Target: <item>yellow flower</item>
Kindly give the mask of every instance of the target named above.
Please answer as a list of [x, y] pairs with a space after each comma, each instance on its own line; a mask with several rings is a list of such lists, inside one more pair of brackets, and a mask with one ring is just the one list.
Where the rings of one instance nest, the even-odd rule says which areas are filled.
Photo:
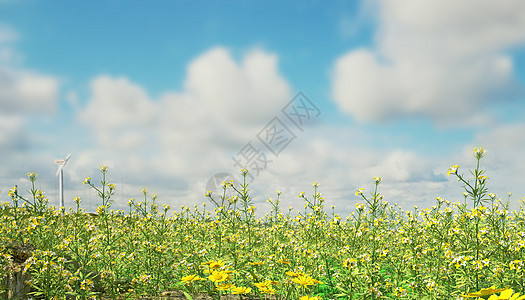
[[293, 277], [297, 277], [301, 275], [305, 275], [301, 273], [296, 272], [298, 273], [291, 271], [287, 271], [285, 274], [288, 276]]
[[185, 276], [181, 279], [184, 283], [188, 284], [193, 282], [194, 281], [201, 281], [205, 279], [201, 278], [197, 275], [187, 275], [189, 276]]
[[488, 177], [483, 175], [484, 176], [478, 176], [478, 178], [477, 178], [480, 183], [484, 183], [489, 179]]
[[491, 287], [484, 289], [481, 290], [477, 292], [466, 294], [468, 295], [461, 295], [462, 297], [469, 298], [474, 298], [487, 296], [492, 295], [501, 291], [508, 289], [508, 288], [495, 289], [495, 286], [491, 286]]
[[264, 294], [273, 294], [275, 293], [275, 289], [274, 289], [270, 286], [273, 285], [280, 283], [276, 281], [266, 280], [267, 281], [256, 283], [253, 284], [260, 290], [258, 291]]
[[103, 214], [106, 210], [107, 207], [103, 205], [99, 206], [98, 206], [96, 210], [96, 213], [99, 215]]
[[222, 282], [228, 279], [229, 276], [228, 273], [227, 273], [223, 271], [214, 271], [211, 273], [213, 274], [208, 277], [211, 281], [215, 283], [218, 282]]
[[230, 283], [222, 283], [224, 284], [220, 284], [216, 285], [216, 289], [220, 291], [224, 291], [229, 290], [233, 288], [235, 288], [235, 286]]
[[247, 287], [249, 288], [243, 287], [234, 287], [232, 290], [232, 294], [247, 294], [251, 292], [251, 288]]
[[509, 288], [503, 291], [502, 291], [499, 297], [496, 295], [492, 295], [487, 299], [492, 300], [502, 299], [509, 300], [521, 300], [525, 299], [525, 295], [524, 295], [520, 297], [520, 293], [513, 294], [513, 290]]
[[13, 198], [17, 195], [18, 187], [16, 186], [12, 188], [11, 188], [9, 192], [8, 191], [8, 196], [12, 198]]
[[81, 286], [80, 289], [87, 291], [89, 291], [92, 287], [93, 289], [94, 285], [93, 281], [89, 279], [86, 279], [81, 282]]
[[314, 283], [318, 283], [318, 281], [314, 279], [309, 276], [305, 275], [299, 275], [299, 276], [291, 280], [293, 282], [301, 286], [301, 287], [305, 287], [309, 285], [313, 285]]
[[151, 275], [142, 275], [139, 277], [139, 281], [140, 281], [145, 284], [150, 283], [151, 281]]
[[263, 286], [264, 287], [259, 287], [259, 292], [265, 294], [275, 294], [276, 290], [271, 287], [267, 287]]
[[264, 281], [266, 282], [262, 282], [254, 283], [255, 286], [260, 289], [261, 288], [265, 287], [269, 287], [270, 285], [269, 281]]
[[250, 262], [249, 264], [253, 266], [259, 266], [264, 264], [264, 262]]
[[266, 280], [265, 282], [258, 282], [254, 283], [256, 287], [260, 289], [265, 288], [273, 289], [271, 287], [272, 284], [279, 284], [279, 281]]
[[447, 173], [447, 177], [448, 176], [451, 174], [457, 174], [459, 166], [457, 165], [453, 165], [455, 166], [450, 167]]
[[214, 269], [218, 269], [224, 266], [224, 262], [223, 264], [222, 260], [218, 260], [220, 261], [212, 261], [209, 265], [210, 268]]
[[365, 209], [365, 205], [362, 203], [356, 203], [356, 205], [355, 205], [357, 210], [362, 211]]
[[320, 298], [316, 297], [303, 296], [298, 299], [300, 300], [317, 300]]
[[353, 258], [349, 258], [351, 259], [345, 259], [347, 260], [343, 261], [343, 265], [349, 269], [350, 269], [357, 266], [357, 259]]
[[364, 188], [361, 188], [357, 190], [356, 191], [355, 195], [358, 196], [363, 194], [364, 190]]
[[486, 152], [484, 148], [480, 147], [477, 147], [472, 150], [475, 152], [475, 156], [477, 159], [481, 159], [485, 154], [485, 152]]
[[290, 264], [291, 262], [289, 260], [283, 259], [279, 259], [278, 262], [282, 264]]
[[205, 263], [202, 263], [202, 265], [207, 265], [212, 269], [218, 269], [224, 266], [225, 265], [223, 261], [221, 260], [217, 260], [219, 261], [209, 261]]

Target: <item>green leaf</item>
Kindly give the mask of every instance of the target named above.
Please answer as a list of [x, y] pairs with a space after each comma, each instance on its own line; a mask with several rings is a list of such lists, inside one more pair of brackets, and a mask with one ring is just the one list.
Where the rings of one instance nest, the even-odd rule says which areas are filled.
[[190, 300], [194, 300], [193, 299], [187, 292], [183, 291], [182, 291], [184, 295], [186, 298], [186, 299]]

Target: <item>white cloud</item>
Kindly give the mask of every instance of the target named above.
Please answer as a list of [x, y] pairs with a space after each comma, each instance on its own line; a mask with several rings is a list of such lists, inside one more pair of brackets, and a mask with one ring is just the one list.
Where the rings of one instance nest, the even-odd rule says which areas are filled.
[[525, 3], [521, 1], [509, 1], [504, 4], [492, 1], [433, 1], [377, 1], [378, 19], [377, 47], [373, 49], [357, 49], [349, 52], [337, 59], [333, 71], [333, 97], [342, 110], [360, 121], [386, 121], [403, 117], [426, 116], [440, 123], [462, 120], [479, 120], [479, 115], [485, 113], [486, 105], [509, 95], [513, 76], [513, 60], [504, 51], [511, 47], [525, 43]]
[[[189, 63], [184, 88], [181, 92], [168, 92], [153, 100], [142, 87], [126, 78], [116, 78], [105, 75], [97, 77], [91, 82], [92, 96], [84, 110], [78, 112], [85, 125], [91, 127], [100, 146], [108, 151], [105, 157], [113, 159], [118, 168], [125, 167], [130, 176], [149, 174], [148, 181], [162, 177], [169, 178], [182, 178], [189, 183], [196, 176], [221, 170], [232, 165], [231, 156], [245, 143], [249, 141], [291, 99], [289, 86], [285, 79], [278, 73], [276, 55], [258, 49], [247, 52], [239, 63], [233, 60], [229, 52], [222, 48], [213, 48]], [[99, 154], [92, 154], [96, 157], [103, 157]], [[114, 151], [119, 155], [109, 155]]]
[[239, 64], [234, 61], [228, 51], [222, 48], [215, 48], [202, 55], [190, 64], [188, 71], [188, 77], [185, 83], [186, 92], [192, 99], [197, 99], [211, 111], [215, 117], [224, 121], [230, 120], [237, 124], [257, 124], [268, 121], [269, 116], [273, 115], [290, 100], [291, 94], [289, 85], [279, 73], [277, 67], [277, 56], [257, 49], [247, 53]]
[[0, 180], [5, 186], [0, 187], [0, 196], [5, 198], [9, 188], [15, 185], [22, 187], [28, 187], [28, 181], [25, 172], [33, 171], [45, 175], [38, 179], [38, 187], [52, 194], [55, 183], [53, 160], [48, 154], [50, 142], [40, 131], [39, 125], [49, 125], [50, 115], [58, 110], [59, 90], [60, 81], [55, 77], [35, 70], [20, 67], [23, 55], [12, 46], [19, 39], [19, 35], [8, 27], [0, 24], [0, 163], [3, 167], [0, 173]]
[[276, 189], [283, 191], [284, 207], [290, 205], [300, 209], [304, 203], [296, 197], [301, 192], [311, 195], [312, 191], [311, 182], [318, 181], [321, 186], [320, 191], [327, 201], [326, 207], [334, 204], [338, 210], [347, 213], [354, 209], [355, 203], [364, 201], [354, 194], [357, 188], [365, 187], [367, 195], [373, 190], [373, 175], [384, 178], [379, 190], [390, 203], [397, 202], [409, 209], [414, 205], [425, 207], [432, 205], [436, 196], [447, 197], [461, 195], [461, 187], [448, 193], [449, 183], [444, 175], [451, 161], [448, 157], [443, 158], [429, 157], [412, 151], [383, 149], [373, 149], [360, 143], [362, 133], [352, 129], [321, 126], [311, 129], [295, 143], [291, 144], [279, 156], [254, 182], [250, 189], [258, 193], [258, 202], [274, 194]]
[[0, 154], [5, 154], [4, 151], [16, 151], [24, 146], [27, 135], [24, 129], [22, 117], [15, 115], [0, 115]]
[[30, 136], [26, 129], [26, 121], [24, 118], [28, 115], [34, 115], [56, 111], [58, 102], [58, 91], [59, 83], [56, 78], [30, 70], [26, 70], [14, 66], [21, 55], [12, 48], [10, 44], [18, 39], [18, 35], [12, 30], [6, 26], [0, 25], [0, 144], [1, 152], [6, 150], [13, 151], [19, 151], [28, 145], [28, 140]]
[[125, 78], [114, 78], [107, 76], [99, 76], [92, 81], [91, 88], [93, 95], [85, 110], [81, 112], [81, 119], [86, 122], [88, 126], [93, 128], [100, 144], [117, 150], [128, 149], [147, 143], [149, 130], [152, 129], [158, 112], [156, 106], [142, 88]]
[[432, 170], [433, 166], [431, 166], [427, 160], [412, 152], [402, 151], [397, 150], [389, 154], [375, 166], [363, 169], [363, 173], [368, 174], [370, 178], [373, 176], [381, 176], [390, 182], [398, 183], [405, 182], [410, 182], [433, 181], [439, 180], [439, 176], [434, 175]]
[[15, 41], [18, 39], [18, 35], [11, 29], [10, 28], [5, 26], [5, 25], [0, 24], [0, 44], [3, 44]]
[[47, 112], [52, 112], [56, 110], [58, 97], [58, 81], [53, 77], [32, 72], [7, 68], [0, 66], [0, 104], [2, 108], [2, 113], [24, 113]]

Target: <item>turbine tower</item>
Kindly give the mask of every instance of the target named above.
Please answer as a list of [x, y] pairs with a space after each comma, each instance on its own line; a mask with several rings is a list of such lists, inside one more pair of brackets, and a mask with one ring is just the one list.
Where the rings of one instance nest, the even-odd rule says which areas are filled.
[[60, 207], [64, 207], [64, 202], [63, 183], [63, 169], [66, 164], [72, 155], [70, 153], [65, 159], [61, 160], [56, 160], [55, 163], [58, 164], [58, 169], [56, 175], [59, 176], [59, 203]]

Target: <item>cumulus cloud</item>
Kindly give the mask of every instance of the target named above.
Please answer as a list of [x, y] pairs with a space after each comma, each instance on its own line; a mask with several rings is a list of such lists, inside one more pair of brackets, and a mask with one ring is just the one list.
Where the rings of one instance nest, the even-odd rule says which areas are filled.
[[483, 114], [487, 104], [513, 96], [513, 60], [505, 51], [512, 47], [525, 43], [525, 3], [521, 1], [508, 1], [504, 3], [489, 1], [419, 1], [376, 1], [378, 24], [375, 47], [371, 49], [353, 49], [337, 59], [333, 71], [333, 98], [342, 110], [360, 121], [378, 122], [407, 117], [428, 117], [441, 123], [461, 119], [474, 122]]
[[[43, 161], [39, 155], [28, 156], [26, 151], [30, 149], [35, 138], [39, 138], [29, 129], [33, 124], [29, 123], [33, 116], [54, 112], [57, 108], [58, 94], [58, 82], [54, 77], [31, 71], [7, 67], [0, 64], [0, 163], [3, 167], [0, 176], [3, 182], [9, 185], [25, 183], [21, 178], [13, 179], [25, 172], [34, 170]], [[5, 192], [0, 189], [0, 193]]]
[[372, 177], [377, 176], [382, 177], [383, 181], [379, 189], [387, 201], [400, 203], [405, 208], [411, 209], [412, 205], [427, 207], [434, 204], [435, 197], [439, 196], [453, 199], [462, 192], [461, 186], [457, 186], [455, 181], [449, 184], [456, 189], [447, 190], [449, 183], [445, 174], [451, 161], [449, 157], [431, 157], [414, 151], [372, 148], [366, 145], [366, 136], [358, 129], [321, 126], [309, 129], [296, 143], [290, 144], [256, 179], [251, 186], [251, 190], [258, 192], [256, 198], [260, 203], [270, 196], [275, 197], [275, 189], [284, 192], [281, 198], [283, 207], [290, 206], [301, 208], [304, 203], [296, 197], [301, 191], [311, 196], [312, 188], [311, 184], [314, 180], [320, 183], [320, 191], [327, 201], [326, 207], [334, 204], [339, 211], [346, 213], [354, 209], [355, 203], [364, 201], [355, 195], [355, 189], [365, 188], [368, 195], [374, 187]]
[[85, 108], [79, 111], [79, 115], [86, 125], [92, 128], [99, 145], [106, 149], [117, 150], [121, 160], [128, 169], [154, 174], [162, 174], [166, 176], [190, 176], [219, 169], [225, 164], [232, 165], [231, 156], [237, 148], [251, 138], [276, 114], [291, 100], [290, 86], [279, 73], [277, 66], [277, 56], [259, 49], [252, 50], [245, 54], [241, 61], [237, 62], [226, 49], [218, 47], [205, 52], [188, 64], [186, 79], [182, 91], [169, 91], [154, 100], [140, 85], [122, 77], [118, 78], [105, 75], [94, 78], [91, 84], [92, 96]]
[[427, 160], [412, 152], [396, 150], [394, 152], [387, 154], [385, 158], [379, 161], [377, 165], [364, 169], [364, 172], [370, 176], [382, 176], [390, 182], [399, 183], [404, 182], [441, 181], [445, 179], [441, 176], [434, 174], [432, 170], [433, 168]]
[[12, 48], [11, 44], [18, 39], [18, 35], [12, 30], [5, 26], [0, 25], [0, 148], [3, 150], [21, 150], [27, 145], [29, 134], [26, 130], [26, 125], [24, 117], [30, 114], [50, 113], [56, 111], [58, 102], [58, 90], [59, 84], [57, 78], [31, 70], [27, 70], [13, 66], [20, 54]]
[[263, 122], [267, 122], [270, 115], [274, 114], [290, 100], [291, 93], [288, 83], [278, 72], [276, 55], [267, 53], [259, 49], [253, 50], [246, 54], [241, 63], [236, 63], [226, 49], [220, 48], [215, 48], [202, 55], [190, 64], [188, 71], [188, 77], [185, 83], [186, 91], [190, 97], [203, 103], [211, 112], [216, 112], [212, 115], [223, 120], [230, 120], [238, 124], [251, 124]]
[[58, 81], [51, 76], [43, 75], [33, 72], [8, 68], [0, 66], [0, 103], [3, 113], [19, 113], [50, 112], [55, 111], [57, 105], [58, 95]]
[[103, 75], [96, 78], [91, 82], [92, 97], [84, 111], [82, 110], [81, 119], [94, 129], [97, 138], [100, 144], [121, 150], [128, 148], [137, 147], [147, 142], [147, 132], [143, 131], [153, 127], [158, 112], [154, 102], [149, 97], [144, 89], [123, 77], [117, 78]]
[[23, 122], [22, 118], [18, 116], [0, 115], [0, 153], [16, 150], [14, 151], [19, 150], [25, 146], [27, 138], [27, 134], [24, 129]]

